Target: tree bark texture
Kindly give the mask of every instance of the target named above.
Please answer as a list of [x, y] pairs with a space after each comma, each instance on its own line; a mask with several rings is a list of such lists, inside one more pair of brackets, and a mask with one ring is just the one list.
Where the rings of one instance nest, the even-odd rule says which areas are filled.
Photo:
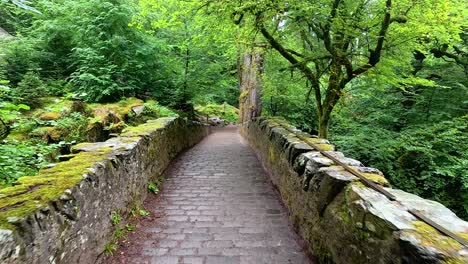
[[253, 118], [261, 115], [262, 109], [261, 98], [262, 82], [261, 78], [264, 71], [264, 60], [265, 62], [264, 54], [257, 50], [253, 50], [245, 53], [242, 60], [239, 75], [240, 96], [239, 100], [240, 110], [240, 115], [239, 120], [241, 124], [250, 120]]

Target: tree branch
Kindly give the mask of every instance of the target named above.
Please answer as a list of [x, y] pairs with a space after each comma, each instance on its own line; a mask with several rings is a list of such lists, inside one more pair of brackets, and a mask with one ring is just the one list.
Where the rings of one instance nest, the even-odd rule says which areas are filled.
[[376, 65], [380, 60], [382, 50], [386, 35], [389, 27], [391, 23], [391, 13], [392, 1], [388, 0], [386, 2], [386, 10], [377, 39], [376, 47], [372, 50], [370, 50], [370, 54], [369, 58], [368, 63], [360, 67], [353, 71], [352, 76], [353, 78], [365, 72]]
[[302, 63], [297, 59], [284, 47], [267, 31], [263, 24], [259, 23], [256, 25], [259, 27], [260, 31], [265, 38], [274, 49], [278, 51], [281, 55], [293, 65], [297, 65], [297, 68], [301, 70], [305, 76], [311, 83], [314, 88], [315, 92], [316, 102], [317, 100], [317, 106], [320, 112], [322, 111], [322, 104], [321, 99], [320, 88], [318, 80], [315, 75], [310, 68], [307, 67], [305, 63]]

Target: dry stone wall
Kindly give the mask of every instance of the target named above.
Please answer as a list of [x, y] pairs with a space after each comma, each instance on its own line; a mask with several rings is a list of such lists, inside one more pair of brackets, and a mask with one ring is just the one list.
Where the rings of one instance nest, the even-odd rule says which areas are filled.
[[259, 158], [270, 173], [272, 182], [278, 189], [285, 204], [288, 208], [293, 222], [302, 237], [307, 241], [312, 252], [324, 262], [339, 263], [447, 263], [455, 264], [468, 263], [468, 250], [455, 240], [445, 236], [407, 212], [406, 208], [420, 210], [424, 215], [453, 232], [468, 240], [468, 223], [460, 219], [451, 211], [439, 203], [421, 198], [415, 195], [396, 189], [392, 189], [382, 173], [376, 169], [364, 167], [359, 161], [345, 157], [342, 153], [335, 151], [333, 146], [327, 140], [316, 138], [301, 132], [310, 141], [360, 172], [367, 178], [380, 185], [396, 197], [398, 202], [391, 201], [381, 194], [365, 186], [354, 176], [312, 148], [294, 135], [278, 125], [278, 122], [295, 130], [282, 119], [258, 119], [244, 125], [242, 133], [258, 154]]
[[38, 176], [20, 178], [15, 186], [0, 190], [0, 263], [94, 263], [103, 252], [106, 244], [111, 238], [114, 230], [111, 219], [111, 212], [118, 212], [122, 215], [126, 214], [137, 204], [143, 201], [147, 192], [147, 184], [161, 174], [175, 156], [183, 150], [197, 143], [209, 133], [209, 127], [177, 118], [161, 118], [139, 126], [126, 129], [120, 136], [100, 143], [83, 143], [74, 148], [70, 160], [58, 163], [54, 166], [41, 170]]

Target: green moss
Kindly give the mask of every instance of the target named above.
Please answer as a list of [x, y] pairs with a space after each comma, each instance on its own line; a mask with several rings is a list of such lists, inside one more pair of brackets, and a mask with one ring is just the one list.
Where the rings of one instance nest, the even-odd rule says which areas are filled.
[[50, 138], [56, 141], [58, 141], [67, 133], [61, 129], [57, 127], [52, 127], [48, 129], [47, 134]]
[[350, 216], [349, 209], [347, 205], [348, 204], [344, 202], [341, 207], [339, 212], [339, 216], [340, 218], [343, 222], [345, 224], [348, 226], [352, 226], [352, 222]]
[[127, 125], [126, 126], [125, 122], [121, 121], [117, 123], [113, 123], [109, 126], [104, 129], [111, 131], [112, 132], [119, 132], [123, 130]]
[[375, 173], [365, 173], [361, 172], [357, 169], [354, 167], [350, 167], [356, 172], [357, 172], [363, 176], [367, 179], [375, 183], [385, 186], [390, 186], [390, 185], [387, 179], [383, 176], [379, 174]]
[[[29, 114], [32, 116], [40, 117], [42, 114], [47, 113], [55, 113], [53, 114], [59, 113], [68, 112], [73, 102], [73, 101], [62, 98], [56, 97], [43, 97], [45, 98], [40, 98], [39, 101], [42, 106], [43, 107], [39, 108]], [[57, 119], [52, 119], [55, 120]]]
[[449, 237], [443, 235], [439, 233], [436, 229], [421, 221], [416, 221], [412, 224], [416, 231], [406, 231], [409, 232], [416, 237], [420, 242], [422, 246], [431, 247], [435, 248], [443, 252], [455, 252], [463, 248], [463, 246], [455, 240]]
[[273, 145], [270, 145], [269, 150], [269, 160], [272, 164], [275, 160], [275, 154]]
[[124, 119], [132, 110], [133, 107], [140, 106], [144, 104], [143, 100], [135, 98], [127, 98], [125, 99], [120, 101], [116, 103], [106, 104], [91, 104], [89, 105], [92, 110], [96, 113], [97, 112], [108, 112], [105, 110], [109, 110], [117, 114], [120, 118]]
[[377, 174], [369, 173], [359, 173], [367, 179], [372, 181], [378, 184], [385, 185], [383, 186], [388, 186], [389, 184], [389, 183], [386, 178], [381, 175]]
[[[286, 121], [282, 119], [272, 119], [274, 120], [269, 120], [269, 125], [272, 127], [285, 127], [290, 129], [294, 129], [296, 128], [292, 126]], [[293, 134], [292, 132], [291, 135], [295, 136], [294, 132]]]
[[448, 257], [450, 258], [445, 259], [440, 262], [443, 264], [466, 264], [465, 259], [461, 258], [462, 257], [458, 258]]
[[334, 151], [335, 149], [334, 145], [328, 144], [316, 144], [317, 147], [322, 151]]
[[81, 181], [84, 173], [88, 172], [89, 168], [93, 167], [96, 162], [106, 160], [107, 154], [111, 149], [107, 147], [93, 152], [81, 152], [68, 161], [59, 163], [54, 167], [47, 169], [42, 169], [37, 176], [30, 176], [19, 178], [15, 185], [0, 190], [0, 228], [15, 230], [14, 224], [9, 222], [12, 218], [22, 218], [45, 206], [50, 202], [57, 199], [64, 194], [65, 190], [74, 188], [77, 183]]
[[28, 138], [28, 134], [27, 136], [26, 134], [14, 131], [15, 132], [10, 133], [7, 137], [6, 139], [9, 140], [17, 140], [19, 141], [24, 140]]
[[331, 251], [330, 250], [325, 243], [322, 242], [322, 240], [316, 239], [312, 239], [310, 244], [312, 245], [312, 253], [313, 251], [315, 257], [318, 259], [319, 263], [334, 263]]
[[129, 127], [124, 130], [121, 135], [121, 136], [126, 137], [147, 136], [148, 136], [156, 130], [164, 128], [166, 126], [166, 122], [164, 122], [164, 120], [159, 119], [153, 122], [149, 122], [135, 127]]
[[249, 91], [247, 90], [243, 90], [245, 91], [241, 91], [243, 92], [241, 93], [239, 98], [241, 99], [239, 100], [243, 100], [249, 95]]
[[54, 127], [39, 127], [35, 129], [31, 132], [31, 136], [42, 137], [48, 134], [50, 128], [51, 129]]
[[459, 232], [455, 233], [466, 240], [468, 240], [468, 233]]
[[202, 116], [206, 116], [211, 118], [216, 117], [218, 117], [222, 119], [227, 123], [231, 122], [234, 123], [238, 122], [239, 118], [239, 109], [236, 108], [226, 103], [222, 103], [224, 104], [215, 104], [199, 105], [195, 106], [195, 110], [201, 114]]
[[[333, 151], [335, 150], [335, 146], [331, 144], [328, 144], [324, 143], [324, 139], [309, 137], [305, 137], [307, 142], [313, 143], [316, 146], [322, 151]], [[296, 129], [285, 120], [281, 118], [269, 118], [268, 121], [270, 127], [282, 127], [280, 126], [286, 127], [290, 129]], [[303, 141], [303, 140], [297, 137], [295, 133], [288, 132], [288, 137], [295, 138], [299, 141]]]
[[61, 118], [61, 114], [58, 112], [47, 112], [40, 115], [39, 114], [39, 119], [48, 121], [57, 120]]
[[78, 150], [83, 149], [84, 149], [94, 145], [96, 143], [92, 143], [84, 142], [86, 143], [81, 143], [74, 146], [72, 146], [71, 151], [73, 153], [81, 152]]
[[40, 137], [46, 139], [49, 137], [54, 140], [57, 141], [58, 141], [68, 132], [61, 129], [62, 128], [54, 127], [40, 127], [35, 129], [31, 132], [32, 137], [33, 136]]
[[76, 154], [68, 154], [66, 155], [61, 155], [59, 156], [59, 160], [64, 161], [70, 160], [72, 158], [76, 156]]
[[363, 183], [361, 181], [357, 180], [355, 183], [354, 181], [352, 185], [349, 186], [355, 186], [362, 189], [363, 188], [367, 188], [367, 186]]
[[121, 142], [126, 143], [132, 143], [137, 141], [141, 139], [141, 137], [123, 137], [119, 138]]

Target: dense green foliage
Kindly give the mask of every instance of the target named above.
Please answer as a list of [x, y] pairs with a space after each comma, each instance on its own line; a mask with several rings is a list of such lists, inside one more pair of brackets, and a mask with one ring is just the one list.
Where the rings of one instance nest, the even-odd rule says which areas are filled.
[[198, 106], [195, 108], [202, 116], [213, 117], [217, 117], [225, 121], [227, 125], [229, 123], [234, 123], [235, 125], [239, 119], [239, 113], [238, 115], [239, 110], [232, 106], [226, 103], [220, 105], [214, 104], [208, 104], [204, 106]]
[[466, 172], [468, 165], [468, 149], [466, 143], [468, 139], [468, 115], [448, 121], [445, 121], [428, 126], [415, 126], [400, 132], [389, 131], [378, 127], [363, 126], [359, 127], [355, 126], [346, 128], [336, 127], [343, 130], [335, 134], [334, 141], [342, 150], [350, 156], [357, 158], [369, 166], [379, 168], [384, 171], [393, 185], [416, 194], [439, 201], [453, 209], [462, 217], [468, 218], [468, 178]]
[[[21, 176], [35, 174], [40, 167], [56, 160], [59, 154], [66, 154], [70, 144], [91, 140], [102, 140], [112, 133], [117, 133], [128, 125], [138, 125], [147, 120], [167, 116], [187, 115], [182, 111], [190, 112], [195, 104], [221, 103], [227, 101], [235, 105], [237, 101], [235, 66], [235, 50], [226, 39], [220, 38], [215, 42], [208, 38], [201, 38], [206, 32], [206, 21], [195, 19], [195, 11], [189, 3], [180, 3], [176, 1], [164, 1], [156, 5], [144, 1], [136, 2], [127, 0], [57, 1], [40, 0], [36, 1], [0, 1], [0, 27], [14, 36], [0, 36], [0, 81], [0, 101], [1, 139], [8, 137], [1, 145], [2, 166], [0, 184], [8, 184]], [[142, 105], [142, 113], [132, 112], [133, 105]], [[78, 99], [92, 103], [88, 106], [72, 103]], [[130, 99], [124, 99], [131, 97], [143, 98], [146, 102]], [[11, 160], [11, 165], [4, 165]]]
[[24, 176], [35, 175], [41, 167], [49, 163], [54, 157], [56, 153], [57, 145], [47, 145], [46, 143], [26, 141], [9, 140], [7, 141], [3, 141], [0, 145], [0, 176], [0, 185], [5, 185], [10, 184], [18, 178]]
[[[164, 1], [157, 5], [142, 1], [138, 4], [128, 0], [60, 1], [56, 2], [44, 0], [35, 2], [35, 8], [42, 13], [31, 12], [17, 8], [11, 3], [1, 3], [4, 22], [0, 21], [0, 25], [17, 37], [8, 41], [0, 49], [4, 54], [0, 62], [4, 78], [10, 81], [12, 88], [29, 88], [22, 83], [35, 87], [47, 87], [49, 83], [58, 80], [68, 80], [67, 92], [73, 92], [88, 102], [106, 102], [117, 101], [124, 97], [135, 96], [141, 98], [155, 97], [159, 101], [177, 108], [184, 108], [186, 103], [228, 102], [236, 105], [236, 81], [235, 74], [236, 64], [233, 58], [235, 51], [226, 39], [215, 41], [202, 37], [206, 32], [206, 20], [197, 20], [189, 4], [182, 4], [176, 1]], [[187, 8], [183, 13], [177, 10]], [[45, 85], [38, 85], [39, 79]], [[51, 89], [41, 89], [49, 93]]]
[[[57, 151], [64, 151], [62, 146], [89, 139], [92, 130], [105, 130], [103, 134], [116, 133], [128, 125], [133, 125], [162, 116], [193, 116], [194, 110], [204, 115], [220, 117], [232, 123], [238, 120], [239, 76], [245, 53], [255, 50], [262, 52], [265, 59], [261, 76], [263, 115], [282, 116], [304, 130], [330, 139], [345, 153], [383, 171], [394, 186], [443, 203], [468, 220], [467, 127], [468, 101], [468, 9], [466, 1], [456, 0], [393, 1], [387, 0], [254, 1], [210, 0], [177, 1], [173, 0], [58, 0], [33, 1], [0, 1], [0, 26], [15, 37], [0, 37], [0, 136], [9, 135], [0, 146], [2, 183], [10, 183], [20, 176], [34, 173], [40, 167], [54, 160]], [[74, 100], [94, 103], [71, 111]], [[131, 110], [134, 105], [144, 105], [143, 115], [139, 115]], [[50, 101], [50, 96], [58, 100], [55, 104]]]

